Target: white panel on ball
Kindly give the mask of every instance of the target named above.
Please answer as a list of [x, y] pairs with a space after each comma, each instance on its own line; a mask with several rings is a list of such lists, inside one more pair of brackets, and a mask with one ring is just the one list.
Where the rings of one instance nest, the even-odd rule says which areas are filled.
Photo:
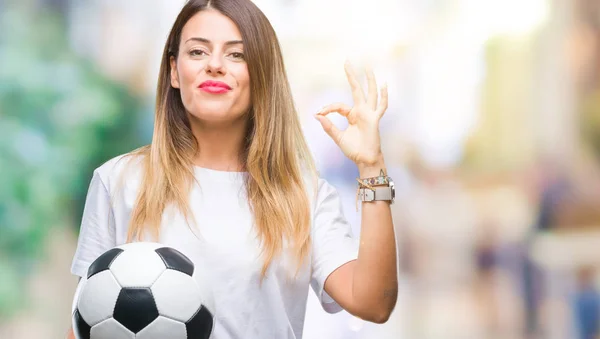
[[117, 282], [110, 271], [106, 270], [93, 276], [87, 281], [84, 289], [83, 289], [78, 301], [78, 308], [84, 320], [91, 326], [99, 323], [102, 321], [112, 317], [114, 308], [121, 289], [120, 285]]
[[175, 320], [166, 318], [161, 316], [137, 334], [136, 339], [154, 339], [177, 338], [187, 338], [187, 332], [185, 324]]
[[193, 278], [181, 272], [169, 269], [164, 272], [154, 284], [151, 288], [159, 314], [185, 323], [196, 313], [201, 306], [202, 302], [202, 298], [200, 289]]
[[200, 289], [200, 294], [202, 298], [202, 304], [214, 315], [218, 313], [216, 305], [214, 301], [214, 292], [212, 287], [214, 282], [209, 278], [206, 271], [202, 270], [202, 266], [196, 265], [194, 270], [193, 277], [197, 284]]
[[96, 325], [91, 328], [91, 338], [96, 339], [135, 339], [135, 334], [130, 331], [114, 319], [110, 318], [111, 319], [106, 320], [101, 323]]
[[79, 281], [75, 291], [74, 296], [72, 303], [71, 313], [75, 312], [81, 293], [84, 289], [87, 282], [87, 277], [85, 274]]
[[145, 246], [139, 246], [143, 243], [138, 243], [137, 247], [132, 247], [127, 249], [115, 259], [110, 268], [118, 282], [123, 287], [150, 287], [166, 269], [164, 262], [153, 249]]

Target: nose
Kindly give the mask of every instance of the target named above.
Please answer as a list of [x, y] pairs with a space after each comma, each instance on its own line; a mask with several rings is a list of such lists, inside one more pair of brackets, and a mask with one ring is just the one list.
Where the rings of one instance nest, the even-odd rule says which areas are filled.
[[219, 53], [213, 53], [213, 54], [209, 60], [206, 68], [206, 72], [209, 74], [214, 75], [221, 74], [225, 74], [225, 71], [221, 57]]

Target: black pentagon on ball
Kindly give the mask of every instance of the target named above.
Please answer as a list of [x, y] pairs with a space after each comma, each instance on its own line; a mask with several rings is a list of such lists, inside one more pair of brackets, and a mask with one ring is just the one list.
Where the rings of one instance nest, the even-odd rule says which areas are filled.
[[149, 288], [122, 288], [118, 297], [113, 314], [113, 318], [135, 334], [140, 331], [155, 320], [159, 315], [159, 313], [151, 291]]
[[74, 316], [74, 327], [73, 329], [79, 339], [90, 339], [91, 332], [91, 328], [89, 324], [84, 320], [80, 313], [78, 309], [76, 309], [73, 318]]
[[201, 339], [208, 339], [211, 334], [213, 326], [213, 316], [207, 308], [202, 305], [195, 315], [185, 324], [188, 338]]
[[97, 258], [89, 267], [88, 272], [87, 278], [89, 279], [94, 275], [108, 269], [113, 261], [124, 251], [118, 248], [114, 248], [107, 251]]
[[194, 266], [190, 259], [188, 258], [180, 252], [172, 248], [168, 247], [163, 247], [155, 250], [155, 251], [161, 258], [165, 264], [168, 269], [176, 270], [186, 274], [192, 277], [194, 270]]

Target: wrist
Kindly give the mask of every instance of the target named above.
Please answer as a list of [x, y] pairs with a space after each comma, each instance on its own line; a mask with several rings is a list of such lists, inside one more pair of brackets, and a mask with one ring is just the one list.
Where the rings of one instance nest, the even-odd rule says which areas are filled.
[[358, 163], [357, 166], [359, 173], [359, 177], [362, 178], [375, 177], [380, 176], [382, 169], [384, 173], [387, 176], [387, 171], [383, 157], [379, 157], [377, 160], [371, 163]]

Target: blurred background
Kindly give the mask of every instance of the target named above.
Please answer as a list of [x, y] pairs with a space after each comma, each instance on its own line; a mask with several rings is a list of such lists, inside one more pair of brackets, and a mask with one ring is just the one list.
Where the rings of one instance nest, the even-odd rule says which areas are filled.
[[[345, 313], [326, 315], [310, 291], [304, 339], [479, 338], [525, 339], [542, 338], [600, 339], [600, 75], [600, 0], [255, 0], [278, 32], [299, 113], [321, 174], [338, 188], [356, 236], [360, 233], [359, 213], [355, 212], [355, 168], [333, 144], [312, 115], [329, 102], [353, 103], [342, 65], [347, 58], [359, 66], [373, 65], [379, 83], [389, 83], [390, 106], [380, 125], [389, 174], [396, 180], [398, 200], [393, 206], [400, 267], [398, 304], [389, 322], [382, 325], [366, 323]], [[92, 171], [108, 159], [148, 143], [151, 139], [154, 95], [160, 57], [168, 32], [184, 0], [0, 0], [0, 339], [64, 338], [70, 323], [70, 307], [77, 279], [69, 274], [83, 206]], [[343, 128], [344, 122], [338, 117], [333, 121]]]

